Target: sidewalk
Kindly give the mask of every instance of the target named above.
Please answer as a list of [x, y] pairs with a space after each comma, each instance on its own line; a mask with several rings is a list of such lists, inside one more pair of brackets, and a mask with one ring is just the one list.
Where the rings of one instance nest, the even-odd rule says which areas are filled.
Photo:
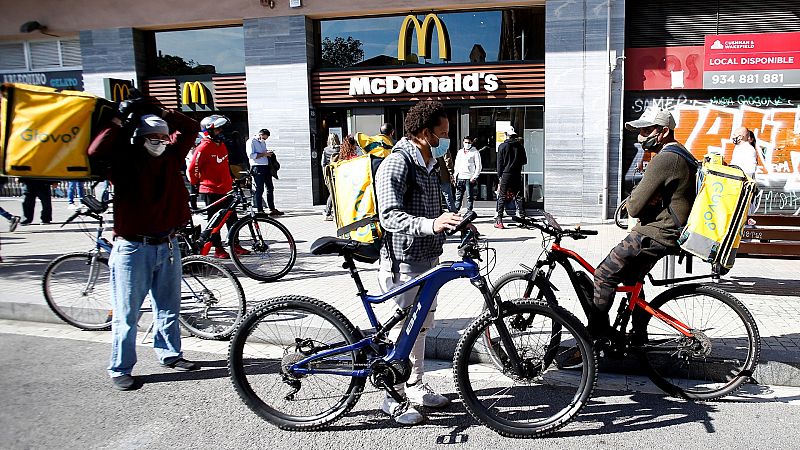
[[[756, 319], [762, 339], [761, 362], [754, 377], [762, 384], [800, 386], [800, 284], [796, 260], [740, 258], [721, 285], [744, 303]], [[73, 211], [66, 209], [66, 202], [55, 200], [53, 204], [55, 223], [50, 225], [38, 225], [38, 207], [35, 225], [20, 226], [15, 233], [6, 233], [6, 223], [0, 223], [0, 253], [5, 261], [0, 264], [0, 318], [55, 323], [60, 322], [46, 306], [41, 287], [41, 276], [47, 264], [59, 255], [73, 251], [85, 251], [92, 247], [95, 223], [60, 225]], [[301, 295], [321, 299], [339, 309], [357, 326], [368, 328], [369, 324], [353, 283], [338, 257], [311, 256], [309, 249], [315, 239], [336, 233], [334, 223], [322, 221], [321, 209], [290, 210], [280, 219], [292, 232], [298, 244], [298, 259], [292, 271], [279, 282], [261, 283], [241, 275], [240, 279], [246, 294], [248, 309], [269, 298], [281, 295]], [[429, 332], [426, 353], [429, 358], [450, 361], [461, 333], [484, 306], [481, 296], [467, 280], [455, 280], [440, 291], [435, 327]], [[475, 224], [498, 254], [489, 277], [491, 281], [523, 264], [532, 265], [542, 250], [542, 242], [538, 232], [513, 228], [498, 230], [492, 227], [492, 210], [477, 210], [479, 217]], [[611, 248], [624, 237], [625, 232], [612, 225], [585, 224], [583, 228], [599, 230], [599, 235], [580, 241], [565, 241], [563, 245], [578, 252], [592, 265], [598, 264]], [[365, 286], [371, 292], [377, 291], [377, 265], [359, 264]], [[561, 304], [575, 313], [573, 294], [566, 289], [555, 293]], [[457, 241], [451, 237], [445, 246], [443, 260], [457, 260]], [[22, 204], [16, 199], [2, 198], [0, 205], [13, 214], [19, 214]], [[387, 318], [393, 310], [392, 305], [379, 305], [376, 309], [379, 318]], [[694, 274], [703, 273], [709, 266], [695, 260]], [[552, 279], [556, 286], [565, 286], [565, 276], [559, 274]], [[652, 299], [661, 289], [646, 287], [648, 298]], [[655, 278], [661, 278], [661, 264], [654, 269]], [[233, 273], [241, 274], [231, 263]], [[675, 274], [680, 275], [683, 268], [679, 266]], [[564, 218], [563, 225], [574, 223]], [[584, 321], [583, 314], [575, 314]]]

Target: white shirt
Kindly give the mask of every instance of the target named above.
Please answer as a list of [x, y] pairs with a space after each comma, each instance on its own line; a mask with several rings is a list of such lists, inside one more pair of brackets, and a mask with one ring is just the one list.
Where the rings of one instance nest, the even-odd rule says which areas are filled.
[[740, 143], [735, 146], [729, 165], [734, 165], [740, 167], [748, 177], [752, 179], [754, 178], [757, 168], [758, 163], [756, 149], [748, 142], [741, 141]]
[[256, 157], [256, 153], [263, 153], [268, 151], [265, 141], [260, 140], [256, 137], [252, 137], [246, 141], [246, 149], [249, 160], [251, 166], [260, 165], [268, 165], [270, 159], [266, 156]]
[[465, 150], [463, 147], [458, 150], [454, 166], [454, 173], [458, 180], [476, 180], [482, 170], [482, 165], [479, 151], [473, 145], [469, 149]]

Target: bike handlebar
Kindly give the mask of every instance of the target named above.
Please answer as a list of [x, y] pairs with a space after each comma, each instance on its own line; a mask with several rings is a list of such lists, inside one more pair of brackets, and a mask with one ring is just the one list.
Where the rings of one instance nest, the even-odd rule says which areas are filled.
[[449, 236], [455, 234], [455, 233], [463, 230], [464, 228], [478, 217], [477, 213], [473, 211], [468, 211], [463, 217], [461, 221], [454, 229], [445, 231], [445, 234]]
[[590, 235], [598, 235], [598, 230], [581, 230], [579, 226], [573, 229], [565, 230], [555, 227], [543, 221], [531, 218], [514, 216], [512, 219], [523, 226], [535, 228], [545, 233], [555, 237], [569, 237], [577, 240], [585, 238]]

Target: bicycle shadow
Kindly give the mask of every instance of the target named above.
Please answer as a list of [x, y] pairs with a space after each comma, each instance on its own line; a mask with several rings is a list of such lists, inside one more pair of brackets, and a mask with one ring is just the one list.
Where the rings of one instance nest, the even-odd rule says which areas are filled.
[[720, 287], [731, 293], [783, 296], [796, 296], [800, 289], [800, 280], [794, 279], [784, 279], [753, 277], [730, 276], [721, 280], [719, 284]]
[[201, 366], [200, 370], [188, 372], [180, 372], [165, 368], [168, 372], [145, 374], [136, 377], [144, 384], [166, 383], [207, 380], [222, 378], [226, 378], [229, 376], [227, 366], [227, 360], [193, 360]]

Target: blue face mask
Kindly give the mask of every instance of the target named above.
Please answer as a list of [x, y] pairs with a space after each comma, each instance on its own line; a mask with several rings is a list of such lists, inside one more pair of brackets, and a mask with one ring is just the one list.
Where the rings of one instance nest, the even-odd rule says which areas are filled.
[[[438, 158], [445, 155], [449, 149], [450, 143], [450, 138], [439, 138], [439, 144], [435, 147], [431, 145], [431, 150], [433, 158]], [[430, 146], [430, 141], [429, 144]]]

